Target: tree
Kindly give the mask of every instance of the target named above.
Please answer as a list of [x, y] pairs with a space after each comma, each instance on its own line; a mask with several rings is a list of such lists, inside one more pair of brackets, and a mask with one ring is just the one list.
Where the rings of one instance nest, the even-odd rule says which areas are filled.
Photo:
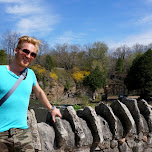
[[134, 60], [132, 65], [124, 81], [126, 86], [129, 91], [135, 90], [139, 90], [140, 92], [140, 97], [146, 99], [148, 99], [150, 95], [152, 92], [152, 50], [150, 49], [143, 54], [144, 55], [138, 56], [134, 59]]
[[130, 49], [127, 45], [123, 45], [123, 46], [117, 48], [115, 52], [114, 51], [114, 55], [118, 58], [120, 58], [125, 59], [127, 55], [128, 56], [130, 53]]
[[117, 72], [122, 73], [123, 71], [124, 66], [123, 63], [123, 59], [122, 58], [118, 58], [118, 60], [117, 60], [115, 69]]
[[39, 46], [39, 50], [37, 54], [37, 56], [33, 62], [32, 64], [41, 64], [39, 65], [44, 66], [46, 61], [45, 62], [46, 55], [51, 53], [51, 50], [48, 43], [46, 41], [42, 40], [41, 39], [41, 44]]
[[47, 68], [45, 69], [50, 71], [54, 68], [54, 64], [51, 56], [50, 55], [46, 55], [45, 60], [45, 62], [44, 67]]
[[6, 52], [8, 55], [8, 63], [10, 63], [14, 54], [14, 50], [16, 47], [18, 40], [20, 36], [20, 33], [9, 31], [8, 31], [2, 35], [1, 39], [1, 43], [4, 50], [6, 50]]
[[6, 63], [6, 59], [7, 55], [4, 50], [0, 50], [0, 65], [5, 65]]
[[52, 53], [53, 58], [55, 62], [56, 66], [67, 69], [68, 71], [69, 67], [69, 54], [68, 49], [69, 45], [65, 43], [63, 44], [56, 44], [54, 47], [54, 51]]
[[92, 70], [88, 76], [84, 78], [83, 83], [84, 86], [89, 86], [92, 91], [94, 92], [96, 89], [101, 88], [105, 86], [106, 80], [105, 74], [101, 71], [100, 70], [98, 66], [96, 68]]
[[106, 54], [107, 54], [108, 46], [103, 42], [101, 42], [97, 41], [99, 42], [95, 42], [92, 47], [93, 48], [89, 49], [89, 55], [90, 59], [95, 60], [93, 59], [98, 60], [102, 60], [102, 62], [104, 62]]

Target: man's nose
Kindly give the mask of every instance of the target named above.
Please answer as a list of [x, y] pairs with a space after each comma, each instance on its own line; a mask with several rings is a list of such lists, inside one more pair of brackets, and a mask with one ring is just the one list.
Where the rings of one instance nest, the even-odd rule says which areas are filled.
[[31, 58], [31, 53], [30, 53], [26, 55], [26, 57]]

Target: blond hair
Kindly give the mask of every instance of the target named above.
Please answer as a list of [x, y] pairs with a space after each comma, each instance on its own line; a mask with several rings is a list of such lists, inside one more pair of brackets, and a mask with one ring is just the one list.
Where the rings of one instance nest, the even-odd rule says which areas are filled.
[[39, 50], [39, 45], [41, 45], [43, 44], [39, 41], [41, 40], [38, 40], [32, 37], [27, 36], [23, 36], [21, 37], [20, 37], [17, 45], [17, 49], [21, 49], [21, 48], [24, 42], [25, 43], [29, 43], [33, 44], [36, 48], [37, 53]]

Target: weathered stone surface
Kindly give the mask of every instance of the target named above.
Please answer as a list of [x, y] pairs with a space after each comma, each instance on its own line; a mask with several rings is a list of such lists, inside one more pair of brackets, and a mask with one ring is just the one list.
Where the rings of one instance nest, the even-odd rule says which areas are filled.
[[122, 123], [124, 130], [124, 136], [125, 136], [130, 133], [131, 133], [135, 134], [136, 132], [136, 130], [135, 123], [132, 116], [130, 112], [126, 106], [127, 105], [125, 105], [119, 101], [117, 100], [118, 101], [114, 101], [111, 105], [111, 107], [115, 115], [119, 118]]
[[93, 137], [94, 139], [94, 143], [95, 145], [102, 144], [103, 140], [104, 140], [103, 135], [101, 124], [100, 120], [96, 113], [94, 109], [88, 106], [89, 107], [85, 107], [83, 111], [83, 116], [88, 123], [92, 132]]
[[110, 144], [110, 146], [113, 150], [115, 147], [118, 147], [118, 141], [116, 140], [112, 140]]
[[137, 130], [138, 133], [142, 132], [144, 127], [144, 124], [141, 117], [139, 108], [138, 107], [137, 100], [135, 99], [124, 98], [122, 99], [122, 103], [124, 103], [126, 105], [130, 112], [136, 124]]
[[90, 147], [91, 147], [91, 146], [93, 142], [93, 137], [91, 131], [87, 125], [86, 121], [81, 118], [79, 118], [81, 123], [81, 125], [83, 129], [84, 135], [85, 133], [85, 137], [84, 141], [83, 146]]
[[127, 140], [126, 142], [129, 147], [129, 148], [133, 149], [133, 147], [136, 147], [136, 142], [132, 139]]
[[48, 124], [41, 122], [42, 123], [38, 123], [39, 132], [41, 137], [42, 151], [45, 152], [50, 152], [54, 150], [54, 146], [55, 132], [53, 128], [54, 127], [49, 126]]
[[110, 147], [110, 141], [108, 141], [104, 140], [100, 145], [99, 148], [102, 150], [109, 149]]
[[124, 137], [123, 132], [124, 134], [124, 129], [122, 123], [117, 116], [115, 116], [117, 120], [117, 136], [114, 136], [114, 138], [118, 140], [119, 139], [123, 138]]
[[139, 142], [138, 144], [137, 142], [135, 147], [133, 147], [133, 152], [144, 152], [145, 146], [144, 148], [144, 143], [143, 142]]
[[118, 124], [117, 119], [112, 110], [110, 106], [107, 105], [102, 102], [103, 103], [101, 103], [97, 106], [95, 108], [96, 113], [102, 117], [108, 122], [109, 126], [110, 129], [113, 135], [117, 138], [121, 138], [121, 134], [120, 136], [118, 129]]
[[123, 143], [123, 144], [119, 146], [119, 151], [122, 152], [133, 152], [132, 149], [129, 148], [126, 142]]
[[126, 138], [123, 138], [118, 140], [119, 145], [122, 145], [124, 142], [125, 144]]
[[149, 133], [149, 128], [146, 120], [144, 116], [141, 114], [141, 117], [144, 125], [143, 126], [143, 133], [147, 133], [145, 134]]
[[148, 134], [147, 143], [147, 145], [151, 147], [152, 149], [152, 134]]
[[77, 146], [82, 146], [84, 142], [85, 136], [85, 135], [82, 128], [79, 117], [77, 116], [76, 112], [72, 106], [68, 106], [64, 111], [63, 115], [62, 116], [63, 119], [65, 119], [70, 122], [72, 128], [74, 133], [75, 133], [76, 143]]
[[67, 151], [67, 152], [71, 150], [72, 151], [75, 146], [75, 134], [72, 130], [70, 123], [66, 120], [62, 119], [64, 120], [62, 120], [63, 126], [67, 132], [68, 134], [67, 146], [65, 147], [65, 151]]
[[148, 124], [149, 130], [151, 133], [152, 131], [152, 112], [151, 108], [146, 101], [142, 99], [143, 100], [139, 100], [138, 102], [138, 106], [142, 115], [144, 116]]
[[116, 148], [110, 149], [112, 150], [108, 152], [119, 152], [119, 150], [116, 146]]
[[148, 148], [144, 149], [144, 152], [151, 152], [152, 151], [151, 148]]
[[53, 128], [55, 128], [55, 132], [56, 136], [55, 138], [57, 142], [57, 145], [58, 147], [62, 147], [63, 150], [64, 148], [67, 144], [68, 137], [68, 133], [63, 126], [62, 119], [61, 119], [58, 117], [56, 117], [55, 127]]
[[100, 116], [99, 116], [101, 123], [102, 130], [103, 132], [103, 136], [104, 140], [110, 140], [108, 141], [112, 140], [112, 134], [109, 128], [109, 126], [105, 119]]
[[[138, 113], [137, 109], [136, 101], [131, 100], [127, 101], [126, 100], [124, 105], [122, 100], [122, 102], [117, 101], [117, 103], [112, 103], [112, 107], [102, 104], [102, 109], [99, 105], [96, 111], [91, 107], [87, 107], [83, 110], [79, 110], [76, 115], [76, 112], [71, 108], [67, 108], [66, 114], [63, 118], [55, 117], [56, 121], [57, 122], [53, 123], [50, 113], [48, 113], [46, 123], [37, 123], [35, 118], [35, 114], [33, 110], [28, 111], [28, 124], [32, 131], [33, 137], [34, 138], [33, 142], [37, 143], [37, 141], [41, 141], [40, 145], [43, 152], [152, 152], [152, 133], [149, 132], [148, 121], [151, 113], [151, 107], [147, 104], [142, 102], [138, 105], [144, 107], [140, 108], [140, 119], [142, 119], [143, 125], [143, 130], [135, 134], [132, 119], [131, 120], [132, 115], [139, 116], [136, 114]], [[110, 127], [111, 122], [109, 123], [108, 117], [112, 112], [115, 119], [114, 118], [117, 128], [117, 136], [113, 135], [112, 134]], [[77, 140], [80, 142], [79, 138], [76, 138], [75, 130], [80, 130], [84, 133], [85, 137], [82, 141], [83, 141], [81, 147], [77, 146]], [[126, 131], [124, 135], [128, 135], [123, 137], [123, 129]], [[148, 117], [144, 116], [148, 113]], [[133, 112], [134, 109], [137, 113]], [[138, 121], [136, 124], [140, 124]], [[35, 145], [35, 149], [39, 149], [36, 147]], [[62, 119], [65, 117], [67, 119]], [[115, 134], [115, 129], [113, 133]], [[128, 127], [127, 125], [131, 125]]]
[[27, 121], [28, 125], [31, 130], [31, 133], [32, 135], [34, 148], [38, 150], [41, 150], [41, 148], [40, 135], [39, 134], [37, 121], [35, 115], [35, 113], [33, 109], [29, 110], [28, 109], [27, 117]]
[[73, 149], [72, 152], [90, 152], [90, 148], [85, 148], [81, 149], [83, 148], [79, 148], [77, 149]]

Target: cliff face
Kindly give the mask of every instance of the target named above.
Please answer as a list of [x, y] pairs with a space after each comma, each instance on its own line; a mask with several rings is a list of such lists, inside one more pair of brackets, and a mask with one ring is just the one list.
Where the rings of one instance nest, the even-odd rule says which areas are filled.
[[110, 106], [102, 103], [95, 107], [95, 111], [92, 107], [86, 107], [83, 109], [76, 112], [75, 111], [72, 106], [67, 107], [64, 112], [62, 118], [56, 117], [56, 123], [52, 122], [51, 116], [48, 112], [46, 123], [37, 123], [35, 118], [34, 111], [30, 110], [28, 113], [28, 123], [33, 135], [33, 142], [35, 146], [35, 149], [40, 149], [44, 152], [91, 152], [95, 151], [106, 152], [152, 152], [152, 108], [145, 100], [141, 100], [137, 102], [135, 99], [124, 98], [121, 103], [120, 101], [114, 101]]

